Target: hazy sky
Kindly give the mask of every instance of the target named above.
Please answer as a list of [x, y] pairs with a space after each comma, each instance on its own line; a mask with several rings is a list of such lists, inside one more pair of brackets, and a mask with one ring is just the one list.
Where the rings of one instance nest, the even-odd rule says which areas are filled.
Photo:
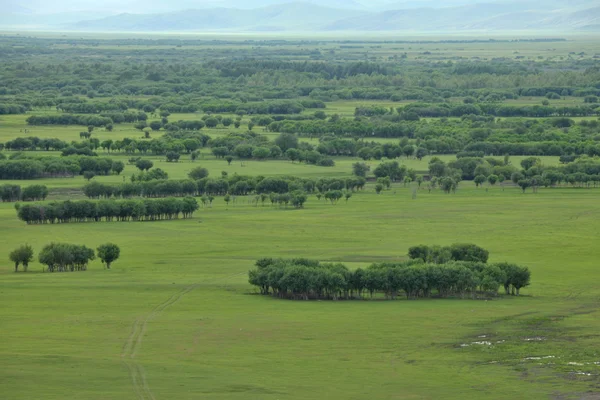
[[[117, 13], [122, 12], [145, 13], [171, 11], [194, 8], [220, 7], [253, 8], [273, 4], [288, 3], [295, 0], [173, 0], [168, 1], [160, 0], [57, 0], [50, 1], [43, 0], [0, 0], [1, 9], [17, 12], [51, 13], [75, 11], [87, 11], [94, 10]], [[355, 6], [362, 5], [369, 7], [375, 7], [387, 4], [401, 5], [410, 8], [421, 6], [434, 7], [449, 6], [483, 2], [492, 2], [498, 0], [296, 0], [313, 2], [319, 4], [340, 7], [348, 5], [354, 1]]]

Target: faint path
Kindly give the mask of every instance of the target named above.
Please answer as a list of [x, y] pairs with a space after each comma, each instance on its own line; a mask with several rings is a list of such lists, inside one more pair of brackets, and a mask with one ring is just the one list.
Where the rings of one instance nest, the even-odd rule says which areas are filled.
[[155, 318], [166, 309], [176, 303], [185, 295], [204, 283], [210, 283], [244, 274], [242, 273], [229, 275], [224, 277], [216, 278], [200, 282], [187, 286], [174, 294], [166, 300], [158, 305], [148, 314], [144, 317], [138, 317], [133, 323], [130, 334], [123, 346], [121, 354], [121, 360], [127, 366], [131, 380], [132, 386], [138, 400], [156, 400], [147, 382], [145, 372], [143, 366], [137, 362], [136, 357], [141, 347], [143, 339], [147, 329], [147, 323]]

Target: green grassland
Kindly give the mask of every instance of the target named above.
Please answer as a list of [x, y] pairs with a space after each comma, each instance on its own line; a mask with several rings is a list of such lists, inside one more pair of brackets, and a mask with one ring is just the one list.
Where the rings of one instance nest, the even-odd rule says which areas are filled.
[[[3, 229], [1, 254], [26, 241], [38, 249], [52, 240], [96, 246], [110, 240], [122, 246], [122, 257], [109, 272], [96, 260], [87, 273], [59, 274], [42, 273], [40, 264], [31, 265], [29, 274], [14, 274], [10, 264], [2, 262], [1, 277], [3, 341], [0, 348], [4, 393], [13, 399], [58, 398], [114, 399], [137, 398], [241, 398], [289, 399], [315, 396], [331, 398], [535, 398], [546, 399], [552, 395], [585, 393], [597, 382], [598, 366], [586, 363], [599, 362], [597, 260], [600, 251], [595, 244], [599, 233], [597, 190], [543, 190], [523, 195], [517, 188], [479, 190], [465, 183], [454, 196], [421, 190], [413, 200], [411, 189], [400, 186], [377, 196], [371, 188], [336, 206], [311, 198], [303, 211], [252, 206], [241, 200], [228, 207], [218, 198], [213, 208], [202, 209], [193, 220], [147, 223], [115, 223], [27, 226], [16, 219], [12, 204], [0, 205], [0, 219]], [[491, 261], [513, 261], [530, 266], [534, 281], [524, 297], [482, 301], [431, 300], [384, 302], [290, 302], [254, 295], [245, 274], [260, 256], [301, 256], [348, 263], [352, 268], [376, 261], [404, 259], [408, 247], [421, 243], [449, 244], [455, 242], [474, 242], [491, 250]], [[460, 347], [473, 342], [489, 340], [495, 344]], [[533, 362], [526, 357], [556, 357]], [[34, 378], [36, 385], [22, 384]]]
[[[462, 182], [455, 194], [397, 183], [377, 196], [371, 181], [364, 190], [334, 205], [311, 194], [303, 210], [254, 205], [251, 197], [238, 197], [229, 205], [219, 196], [211, 207], [200, 208], [193, 219], [152, 222], [111, 222], [28, 226], [17, 219], [13, 203], [0, 203], [0, 397], [13, 400], [46, 399], [120, 400], [125, 399], [270, 399], [598, 399], [600, 375], [600, 246], [599, 188], [542, 188], [524, 193], [514, 185], [477, 187], [471, 182]], [[344, 301], [286, 301], [258, 295], [249, 283], [246, 275], [260, 257], [304, 257], [344, 263], [354, 269], [376, 262], [405, 260], [408, 248], [417, 244], [446, 245], [454, 243], [474, 243], [491, 251], [490, 262], [513, 262], [530, 267], [533, 285], [522, 290], [522, 297], [500, 297], [486, 301], [448, 299]], [[591, 59], [599, 50], [596, 36], [549, 43], [385, 43], [346, 48], [332, 41], [318, 45], [322, 53], [332, 51], [342, 59], [381, 60], [405, 53], [410, 60], [486, 59], [523, 56], [530, 60]], [[292, 175], [304, 177], [348, 177], [357, 158], [335, 157], [335, 167], [322, 167], [281, 160], [228, 162], [215, 158], [207, 147], [195, 163], [185, 154], [178, 163], [168, 163], [162, 156], [144, 156], [175, 179], [184, 179], [193, 167], [203, 166], [216, 178], [225, 170], [229, 175]], [[110, 241], [121, 246], [121, 257], [109, 271], [96, 259], [85, 273], [43, 274], [41, 264], [33, 261], [27, 273], [14, 273], [7, 253], [26, 242], [37, 251], [50, 242], [76, 243], [94, 247]], [[26, 136], [77, 141], [84, 126], [26, 126], [27, 116], [58, 111], [36, 109], [25, 115], [0, 115], [0, 143]], [[81, 190], [86, 181], [81, 177], [2, 182], [23, 185], [42, 183], [50, 188], [49, 200], [83, 198]], [[352, 117], [357, 106], [401, 107], [408, 102], [341, 100], [327, 103], [326, 113]], [[116, 124], [112, 132], [97, 127], [92, 136], [100, 140], [142, 137], [132, 124]], [[128, 163], [121, 176], [97, 176], [99, 182], [121, 183], [139, 170]], [[398, 162], [423, 174], [428, 169], [429, 156], [422, 160], [402, 158]], [[525, 97], [505, 102], [514, 105], [539, 105], [544, 97]], [[549, 101], [553, 105], [583, 105], [583, 98], [569, 97]], [[170, 121], [201, 118], [203, 113], [171, 114]], [[99, 155], [126, 162], [131, 156], [98, 150]], [[298, 49], [300, 45], [257, 46], [264, 51]], [[202, 129], [213, 138], [236, 129]], [[540, 157], [545, 165], [558, 165], [559, 157]], [[277, 135], [256, 126], [253, 130], [274, 139]], [[373, 138], [374, 141], [397, 143], [399, 139]], [[509, 160], [517, 166], [524, 157], [513, 156]], [[136, 46], [117, 46], [125, 54]], [[180, 49], [192, 53], [209, 48]], [[367, 161], [373, 170], [380, 161]], [[318, 139], [300, 138], [316, 145]], [[440, 155], [444, 162], [456, 156]], [[59, 152], [35, 152], [55, 156]], [[164, 132], [151, 132], [153, 139]]]

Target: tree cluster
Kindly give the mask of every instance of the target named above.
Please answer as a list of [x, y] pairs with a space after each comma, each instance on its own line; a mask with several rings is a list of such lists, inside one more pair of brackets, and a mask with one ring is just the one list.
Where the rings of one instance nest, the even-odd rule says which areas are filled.
[[530, 284], [530, 273], [528, 269], [514, 264], [503, 263], [490, 265], [479, 262], [449, 261], [445, 263], [427, 264], [420, 260], [394, 264], [390, 263], [374, 264], [368, 268], [351, 271], [343, 264], [335, 263], [322, 263], [316, 260], [302, 259], [275, 259], [267, 258], [257, 261], [256, 269], [249, 271], [249, 283], [258, 288], [263, 295], [272, 295], [279, 298], [301, 300], [318, 299], [323, 300], [354, 299], [373, 298], [375, 294], [382, 294], [385, 299], [394, 300], [403, 295], [408, 299], [457, 297], [486, 298], [497, 295], [500, 287], [504, 288], [506, 294], [520, 294], [520, 289]]
[[44, 185], [32, 185], [22, 189], [19, 185], [7, 184], [0, 186], [0, 199], [4, 202], [29, 201], [44, 201], [48, 195], [48, 188]]

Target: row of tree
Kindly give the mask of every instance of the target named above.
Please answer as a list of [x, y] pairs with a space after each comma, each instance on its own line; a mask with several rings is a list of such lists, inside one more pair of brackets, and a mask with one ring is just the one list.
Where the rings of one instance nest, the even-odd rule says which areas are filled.
[[17, 159], [7, 160], [0, 160], [0, 179], [24, 180], [48, 177], [72, 177], [76, 175], [82, 175], [88, 172], [98, 175], [120, 174], [126, 166], [122, 161], [116, 161], [106, 158], [79, 156], [73, 156], [71, 157], [22, 157]]
[[374, 264], [366, 269], [349, 270], [345, 265], [337, 263], [321, 263], [315, 260], [301, 259], [268, 259], [257, 260], [256, 269], [249, 271], [249, 283], [258, 288], [263, 295], [272, 295], [279, 298], [301, 300], [318, 299], [322, 300], [353, 299], [362, 299], [368, 294], [372, 299], [375, 294], [383, 294], [385, 298], [393, 300], [403, 294], [408, 299], [438, 297], [436, 298], [459, 297], [486, 298], [497, 295], [500, 287], [504, 288], [506, 294], [520, 294], [520, 289], [529, 285], [531, 276], [528, 268], [509, 263], [489, 264], [474, 262], [449, 261], [445, 263], [427, 264], [420, 260], [394, 264], [390, 263]]
[[141, 221], [153, 221], [178, 219], [181, 215], [185, 219], [193, 217], [194, 212], [199, 209], [199, 205], [194, 197], [187, 197], [180, 199], [173, 198], [157, 199], [129, 200], [71, 201], [52, 202], [48, 204], [16, 204], [18, 218], [28, 224], [65, 223], [82, 222]]
[[27, 201], [44, 201], [48, 195], [48, 188], [44, 185], [32, 185], [22, 189], [20, 185], [6, 184], [0, 186], [0, 199], [4, 202]]
[[114, 124], [111, 118], [94, 115], [84, 115], [62, 114], [58, 115], [33, 115], [27, 118], [26, 122], [30, 125], [78, 125], [100, 127]]
[[[90, 261], [94, 260], [96, 256], [93, 250], [83, 245], [77, 245], [61, 243], [50, 243], [41, 250], [38, 257], [39, 262], [47, 267], [47, 272], [64, 272], [85, 271]], [[34, 260], [34, 249], [29, 245], [23, 245], [9, 253], [9, 258], [14, 264], [15, 268], [15, 272], [18, 272], [19, 266], [23, 265], [23, 271], [27, 272], [29, 264]], [[96, 250], [98, 256], [107, 269], [110, 269], [112, 263], [120, 257], [120, 248], [116, 245], [111, 243], [107, 243], [99, 246]]]
[[[146, 180], [135, 174], [135, 182], [112, 185], [93, 181], [84, 186], [83, 191], [88, 198], [94, 199], [115, 197], [120, 198], [143, 197], [155, 198], [211, 195], [216, 196], [222, 195], [245, 196], [251, 194], [282, 194], [300, 191], [308, 193], [318, 192], [322, 194], [331, 191], [337, 191], [346, 190], [351, 192], [364, 189], [367, 180], [362, 177], [340, 178], [320, 178], [316, 180], [291, 176], [271, 177], [256, 176], [256, 177], [236, 175], [215, 179], [207, 177], [208, 173], [202, 166], [190, 171], [190, 180]], [[159, 169], [144, 173], [139, 173], [148, 176]]]

